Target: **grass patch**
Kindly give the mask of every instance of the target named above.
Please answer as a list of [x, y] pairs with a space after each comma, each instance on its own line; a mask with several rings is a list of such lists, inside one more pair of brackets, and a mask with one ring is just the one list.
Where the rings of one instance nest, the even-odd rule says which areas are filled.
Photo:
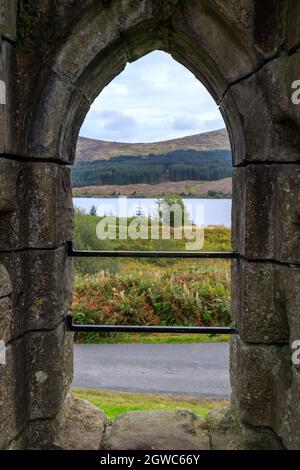
[[225, 334], [219, 335], [211, 335], [207, 334], [203, 335], [192, 334], [188, 335], [180, 334], [150, 334], [146, 333], [134, 334], [125, 333], [109, 334], [95, 334], [91, 333], [89, 334], [85, 334], [85, 343], [92, 344], [128, 344], [132, 343], [155, 344], [180, 344], [203, 343], [229, 342], [230, 336]]
[[198, 415], [206, 417], [211, 410], [224, 407], [230, 402], [225, 399], [222, 400], [204, 399], [196, 397], [180, 397], [172, 395], [146, 394], [123, 392], [100, 390], [74, 388], [73, 391], [75, 398], [84, 399], [103, 410], [109, 419], [113, 420], [119, 415], [131, 411], [153, 411], [157, 410], [174, 411], [182, 409], [189, 409]]

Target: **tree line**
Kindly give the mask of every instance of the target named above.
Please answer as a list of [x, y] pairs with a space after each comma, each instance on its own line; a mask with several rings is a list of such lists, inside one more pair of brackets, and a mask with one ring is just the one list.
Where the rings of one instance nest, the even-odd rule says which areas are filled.
[[74, 187], [93, 186], [106, 184], [111, 185], [121, 185], [145, 183], [148, 184], [155, 184], [167, 182], [173, 182], [190, 180], [213, 181], [232, 176], [232, 156], [230, 151], [225, 150], [205, 151], [183, 150], [177, 150], [164, 154], [151, 154], [147, 156], [122, 156], [100, 161], [76, 162], [72, 170], [72, 181]]

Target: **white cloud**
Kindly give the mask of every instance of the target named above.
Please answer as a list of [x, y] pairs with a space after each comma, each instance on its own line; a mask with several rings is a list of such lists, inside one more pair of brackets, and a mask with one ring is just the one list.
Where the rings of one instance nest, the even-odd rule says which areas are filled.
[[173, 129], [177, 131], [191, 130], [197, 128], [198, 124], [199, 126], [199, 121], [187, 116], [180, 116], [182, 117], [175, 118], [173, 122]]
[[128, 142], [146, 142], [166, 140], [200, 132], [212, 130], [225, 126], [218, 108], [204, 86], [184, 67], [172, 59], [170, 55], [156, 51], [127, 66], [125, 70], [106, 87], [95, 101], [92, 106], [81, 129], [81, 135], [104, 140], [118, 140]]

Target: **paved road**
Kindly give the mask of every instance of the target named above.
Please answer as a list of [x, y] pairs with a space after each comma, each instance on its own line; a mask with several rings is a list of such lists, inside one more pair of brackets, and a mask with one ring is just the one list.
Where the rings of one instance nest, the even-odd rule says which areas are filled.
[[77, 387], [155, 393], [171, 393], [175, 394], [208, 397], [225, 397], [230, 395], [229, 374], [229, 348], [227, 343], [204, 343], [200, 344], [126, 344], [82, 345], [75, 345], [75, 373], [73, 385]]

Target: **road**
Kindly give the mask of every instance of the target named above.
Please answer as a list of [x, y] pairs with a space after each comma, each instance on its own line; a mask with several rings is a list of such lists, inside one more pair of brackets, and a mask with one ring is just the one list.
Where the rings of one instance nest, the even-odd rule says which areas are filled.
[[195, 344], [114, 344], [92, 345], [75, 345], [75, 369], [73, 386], [77, 387], [124, 391], [132, 391], [148, 393], [170, 393], [174, 394], [207, 397], [226, 397], [230, 395], [229, 372], [229, 346], [225, 343], [199, 343]]

